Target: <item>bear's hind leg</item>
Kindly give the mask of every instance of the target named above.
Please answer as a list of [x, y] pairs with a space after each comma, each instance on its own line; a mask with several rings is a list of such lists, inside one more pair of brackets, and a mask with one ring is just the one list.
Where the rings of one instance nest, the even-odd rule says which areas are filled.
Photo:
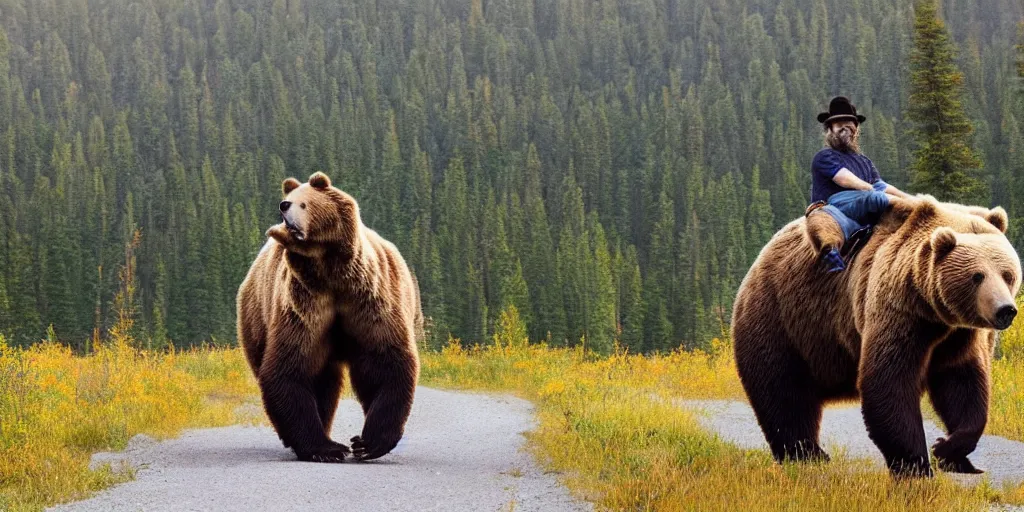
[[333, 421], [342, 389], [342, 372], [339, 362], [329, 361], [315, 380], [313, 386], [317, 404], [318, 413], [326, 435], [330, 436]]
[[986, 349], [975, 345], [986, 341], [976, 338], [985, 335], [969, 329], [959, 329], [944, 340], [933, 352], [927, 377], [929, 394], [933, 406], [946, 428], [947, 436], [938, 440], [932, 447], [941, 470], [960, 473], [983, 473], [980, 469], [975, 468], [967, 456], [974, 451], [987, 423], [990, 389], [984, 362], [979, 359], [979, 354]]
[[258, 378], [266, 413], [285, 446], [292, 448], [300, 460], [316, 462], [341, 462], [350, 451], [347, 446], [332, 441], [326, 432], [320, 416], [317, 399], [314, 389], [315, 379], [326, 362], [326, 353], [321, 358], [312, 350], [300, 350], [303, 342], [309, 347], [308, 333], [304, 333], [299, 329], [286, 329], [286, 333], [278, 333], [278, 343], [269, 344]]
[[[737, 365], [743, 386], [774, 457], [780, 463], [787, 460], [804, 461], [829, 461], [829, 455], [819, 446], [819, 433], [823, 402], [818, 393], [805, 362], [776, 338], [769, 343], [738, 343], [737, 347], [758, 345], [762, 348], [768, 345], [776, 348], [769, 350], [742, 350], [738, 348], [736, 352]], [[743, 329], [736, 329], [733, 336], [744, 337]]]
[[237, 312], [237, 331], [238, 343], [242, 346], [251, 370], [257, 377], [262, 362], [266, 345], [267, 328], [260, 313], [252, 310], [258, 302], [251, 298], [250, 288], [252, 285], [247, 282], [243, 284], [236, 308]]
[[418, 373], [418, 360], [412, 344], [384, 349], [383, 353], [362, 352], [351, 359], [349, 370], [351, 384], [366, 416], [362, 434], [351, 439], [353, 454], [360, 460], [376, 459], [390, 452], [404, 435], [404, 426], [411, 410]]

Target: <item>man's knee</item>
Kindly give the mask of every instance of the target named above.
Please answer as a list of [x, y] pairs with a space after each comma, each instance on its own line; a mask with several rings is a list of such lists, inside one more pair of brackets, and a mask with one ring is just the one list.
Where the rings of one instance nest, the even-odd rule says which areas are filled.
[[829, 198], [829, 204], [857, 223], [861, 223], [873, 215], [884, 211], [889, 205], [888, 196], [883, 192], [859, 190], [850, 190], [837, 193]]
[[873, 191], [865, 199], [864, 204], [868, 213], [879, 213], [885, 210], [890, 205], [889, 197], [885, 192]]

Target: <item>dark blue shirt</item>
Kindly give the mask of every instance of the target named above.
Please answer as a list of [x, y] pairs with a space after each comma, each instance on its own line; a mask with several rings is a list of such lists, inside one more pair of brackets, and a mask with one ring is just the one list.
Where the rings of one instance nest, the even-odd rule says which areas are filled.
[[834, 182], [833, 178], [840, 169], [845, 168], [867, 183], [872, 184], [881, 179], [879, 173], [870, 159], [859, 153], [846, 153], [830, 148], [824, 148], [815, 155], [811, 165], [812, 175], [811, 202], [824, 201], [833, 194], [847, 189]]

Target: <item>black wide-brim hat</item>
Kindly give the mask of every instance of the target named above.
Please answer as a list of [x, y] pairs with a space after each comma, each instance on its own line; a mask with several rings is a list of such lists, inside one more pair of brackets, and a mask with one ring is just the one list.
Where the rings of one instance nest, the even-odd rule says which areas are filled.
[[853, 121], [860, 124], [866, 121], [866, 117], [862, 115], [857, 114], [856, 108], [847, 97], [839, 96], [832, 99], [829, 105], [828, 112], [820, 113], [817, 117], [818, 122], [828, 125], [836, 121], [845, 120]]

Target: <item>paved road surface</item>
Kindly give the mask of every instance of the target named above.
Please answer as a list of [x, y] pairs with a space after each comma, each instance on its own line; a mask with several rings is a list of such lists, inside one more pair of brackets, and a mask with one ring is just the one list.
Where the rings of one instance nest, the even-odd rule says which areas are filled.
[[[158, 443], [138, 435], [123, 453], [96, 455], [93, 460], [123, 459], [139, 469], [135, 480], [109, 489], [86, 501], [60, 506], [54, 510], [81, 511], [225, 511], [288, 510], [403, 511], [493, 511], [502, 510], [573, 511], [592, 510], [592, 505], [573, 499], [552, 474], [544, 474], [522, 448], [526, 439], [520, 434], [535, 427], [530, 403], [506, 396], [446, 392], [420, 387], [404, 438], [393, 453], [369, 463], [320, 464], [298, 462], [269, 427], [230, 427], [189, 431], [178, 438]], [[331, 437], [343, 442], [361, 431], [363, 416], [355, 401], [341, 402]]]
[[[705, 428], [718, 433], [722, 439], [742, 447], [768, 450], [768, 446], [756, 421], [753, 411], [746, 402], [723, 400], [679, 401], [681, 406], [707, 413], [698, 415], [698, 419]], [[843, 450], [848, 457], [870, 459], [884, 467], [884, 459], [867, 434], [859, 406], [855, 404], [826, 408], [822, 422], [821, 437], [822, 447], [832, 456]], [[982, 437], [974, 453], [969, 457], [976, 467], [986, 471], [984, 475], [953, 475], [956, 479], [970, 485], [977, 483], [986, 475], [997, 486], [1007, 480], [1018, 484], [1024, 481], [1024, 443], [1010, 440], [1000, 437], [987, 435]], [[926, 438], [930, 445], [944, 432], [934, 423], [926, 419], [925, 424]]]

